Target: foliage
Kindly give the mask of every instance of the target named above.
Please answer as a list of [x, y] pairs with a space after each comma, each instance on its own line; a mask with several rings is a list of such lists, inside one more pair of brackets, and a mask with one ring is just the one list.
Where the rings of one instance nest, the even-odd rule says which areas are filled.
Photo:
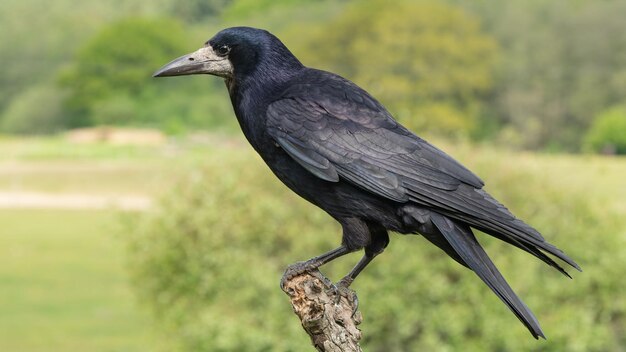
[[0, 131], [7, 133], [26, 134], [40, 134], [58, 132], [64, 128], [62, 102], [65, 96], [60, 90], [50, 83], [44, 83], [29, 88], [12, 100], [5, 113], [5, 118], [0, 121]]
[[[179, 24], [168, 20], [153, 20], [134, 19], [122, 21], [106, 28], [87, 43], [79, 52], [73, 67], [61, 77], [63, 85], [69, 89], [70, 93], [67, 106], [77, 115], [73, 125], [88, 125], [97, 103], [122, 96], [134, 100], [143, 93], [146, 77], [149, 77], [154, 67], [158, 67], [187, 49], [186, 44], [179, 39], [184, 38], [184, 32]], [[118, 121], [97, 121], [104, 124]]]
[[0, 1], [0, 61], [4, 67], [0, 79], [0, 117], [12, 100], [34, 86], [46, 83], [57, 75], [60, 68], [69, 63], [79, 47], [104, 25], [121, 17], [154, 15], [156, 11], [163, 11], [163, 8], [145, 0], [110, 0], [105, 2], [95, 1], [57, 0], [52, 2], [44, 0], [22, 0], [18, 1]]
[[626, 12], [626, 1], [510, 1], [489, 0], [477, 2], [454, 1], [484, 19], [485, 29], [497, 39], [502, 49], [502, 59], [499, 66], [495, 94], [491, 103], [492, 115], [504, 126], [501, 140], [508, 144], [515, 140], [522, 148], [578, 151], [582, 145], [584, 135], [596, 116], [611, 106], [622, 103], [626, 92], [626, 24], [622, 14]]
[[308, 3], [323, 3], [323, 0], [247, 0], [231, 0], [228, 7], [225, 8], [224, 13], [225, 18], [230, 19], [243, 19], [256, 16], [256, 15], [268, 12], [277, 7], [289, 7], [306, 5]]
[[448, 135], [463, 134], [467, 135], [476, 127], [483, 97], [489, 93], [493, 84], [492, 71], [497, 52], [495, 42], [481, 31], [479, 23], [475, 18], [452, 6], [434, 2], [422, 2], [400, 1], [391, 6], [385, 1], [374, 0], [370, 1], [357, 1], [347, 7], [335, 18], [313, 30], [308, 42], [303, 32], [311, 30], [306, 28], [294, 35], [305, 37], [304, 48], [299, 51], [314, 66], [320, 66], [347, 76], [364, 87], [383, 102], [404, 124], [417, 131], [429, 130]]
[[[538, 227], [549, 240], [565, 250], [586, 270], [571, 282], [530, 256], [487, 236], [478, 237], [512, 285], [538, 316], [548, 337], [547, 341], [535, 341], [517, 320], [481, 281], [420, 237], [394, 235], [389, 247], [355, 282], [363, 315], [364, 349], [369, 351], [454, 350], [493, 350], [592, 351], [615, 350], [626, 343], [625, 329], [626, 303], [622, 298], [625, 287], [622, 273], [626, 270], [625, 223], [608, 207], [597, 208], [585, 192], [567, 192], [559, 185], [564, 178], [553, 172], [541, 176], [541, 166], [534, 175], [520, 170], [537, 163], [536, 159], [517, 157], [519, 170], [511, 169], [510, 160], [513, 156], [470, 150], [465, 155], [483, 175], [489, 169], [489, 189], [514, 211]], [[128, 231], [131, 251], [130, 268], [142, 302], [152, 309], [166, 336], [180, 351], [299, 351], [309, 349], [309, 343], [278, 284], [283, 269], [290, 263], [316, 255], [337, 245], [340, 240], [340, 228], [325, 214], [285, 189], [253, 155], [231, 148], [207, 154], [206, 164], [182, 177], [154, 211], [136, 220]], [[338, 280], [359, 259], [357, 254], [322, 268], [331, 277]]]
[[[184, 81], [177, 79], [154, 81], [148, 81], [155, 69], [183, 53], [190, 51], [196, 44], [187, 43], [185, 33], [180, 24], [171, 20], [139, 19], [130, 19], [121, 21], [106, 28], [91, 40], [79, 51], [75, 63], [62, 77], [62, 83], [69, 91], [68, 106], [71, 120], [67, 122], [67, 126], [79, 126], [97, 124], [128, 125], [128, 124], [156, 126], [171, 132], [176, 132], [189, 127], [210, 127], [216, 122], [214, 116], [220, 118], [227, 115], [226, 109], [230, 110], [229, 104], [223, 95], [216, 92], [217, 82], [207, 84], [203, 81], [188, 79]], [[208, 96], [208, 98], [194, 104], [193, 99]]]
[[[0, 59], [4, 68], [0, 80], [0, 123], [7, 132], [34, 133], [103, 123], [151, 125], [173, 133], [196, 128], [234, 130], [235, 122], [223, 88], [218, 79], [192, 78], [153, 81], [148, 75], [164, 62], [192, 50], [218, 30], [231, 25], [248, 25], [266, 28], [279, 35], [306, 64], [331, 70], [353, 79], [387, 105], [395, 116], [417, 132], [431, 132], [451, 136], [469, 136], [519, 148], [577, 152], [587, 143], [584, 137], [599, 113], [622, 103], [626, 92], [626, 22], [621, 18], [626, 9], [626, 1], [557, 0], [553, 1], [513, 1], [405, 0], [391, 3], [380, 0], [262, 0], [210, 0], [174, 1], [116, 0], [96, 2], [26, 0], [0, 2]], [[34, 117], [38, 97], [53, 101], [64, 94], [58, 84], [49, 83], [60, 75], [70, 93], [70, 104]], [[97, 52], [100, 64], [122, 65], [120, 73], [100, 66], [111, 78], [99, 79], [84, 60]], [[142, 47], [154, 55], [132, 70]], [[119, 33], [123, 23], [131, 27], [128, 35]], [[156, 24], [153, 29], [139, 27], [140, 22]], [[89, 74], [81, 78], [70, 72]]]
[[186, 1], [171, 1], [169, 5], [169, 9], [168, 13], [186, 22], [197, 22], [206, 21], [210, 19], [213, 19], [223, 12], [223, 11], [233, 0], [188, 0]]
[[626, 154], [626, 109], [623, 107], [616, 107], [602, 113], [595, 119], [593, 124], [587, 134], [585, 139], [587, 148], [593, 151], [611, 154]]

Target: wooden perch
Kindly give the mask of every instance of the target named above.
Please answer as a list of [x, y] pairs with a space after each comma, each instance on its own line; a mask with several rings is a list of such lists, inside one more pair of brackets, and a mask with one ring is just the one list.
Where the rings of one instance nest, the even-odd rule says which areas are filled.
[[289, 295], [294, 311], [299, 318], [304, 329], [310, 337], [315, 348], [319, 351], [328, 352], [357, 351], [362, 352], [358, 343], [361, 338], [361, 332], [357, 327], [362, 321], [361, 313], [357, 311], [358, 301], [355, 291], [345, 288], [337, 288], [333, 286], [331, 281], [318, 271], [314, 270], [289, 278], [283, 277], [281, 284], [283, 291]]

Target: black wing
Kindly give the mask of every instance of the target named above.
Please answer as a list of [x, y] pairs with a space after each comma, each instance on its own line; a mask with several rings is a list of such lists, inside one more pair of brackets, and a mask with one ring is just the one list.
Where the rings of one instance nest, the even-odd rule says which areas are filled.
[[538, 248], [554, 255], [580, 270], [577, 264], [555, 247], [545, 241], [537, 231], [516, 218], [502, 205], [483, 190], [483, 183], [477, 176], [446, 154], [412, 133], [396, 122], [386, 110], [367, 93], [352, 83], [330, 74], [325, 80], [307, 84], [292, 85], [280, 98], [269, 105], [267, 112], [267, 124], [269, 132], [280, 146], [302, 166], [318, 177], [331, 182], [337, 182], [342, 179], [370, 192], [397, 202], [413, 202], [433, 208], [452, 218], [460, 220], [518, 247], [530, 253], [566, 274], [553, 260], [541, 252]]

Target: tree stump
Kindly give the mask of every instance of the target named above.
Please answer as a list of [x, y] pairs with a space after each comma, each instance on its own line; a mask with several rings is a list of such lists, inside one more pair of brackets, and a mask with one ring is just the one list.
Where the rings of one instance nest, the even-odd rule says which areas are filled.
[[362, 321], [361, 313], [357, 311], [358, 300], [355, 292], [349, 289], [334, 286], [331, 281], [317, 270], [313, 270], [287, 279], [283, 276], [281, 283], [282, 290], [290, 297], [294, 312], [299, 318], [304, 329], [310, 337], [313, 345], [317, 350], [327, 352], [362, 351], [358, 343], [361, 338], [361, 332], [357, 327]]

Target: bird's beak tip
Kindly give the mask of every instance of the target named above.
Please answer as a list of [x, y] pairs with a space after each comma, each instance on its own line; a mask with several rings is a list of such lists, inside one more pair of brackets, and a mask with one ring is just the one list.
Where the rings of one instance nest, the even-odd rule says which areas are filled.
[[194, 54], [188, 54], [173, 60], [160, 68], [152, 74], [152, 77], [164, 77], [184, 75], [195, 74], [201, 72], [202, 64], [194, 61], [190, 61], [189, 58]]

